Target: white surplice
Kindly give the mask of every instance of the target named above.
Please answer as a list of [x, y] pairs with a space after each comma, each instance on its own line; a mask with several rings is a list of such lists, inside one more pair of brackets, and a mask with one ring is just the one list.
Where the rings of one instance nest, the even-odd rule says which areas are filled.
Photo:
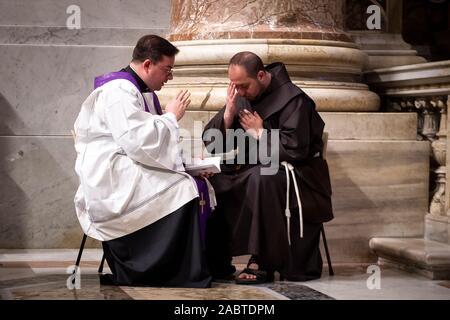
[[[74, 126], [75, 132], [75, 147], [77, 154], [75, 169], [81, 183], [75, 197], [75, 204], [77, 216], [84, 231], [87, 235], [101, 241], [111, 240], [136, 231], [168, 215], [198, 196], [195, 181], [184, 170], [179, 142], [179, 128], [174, 114], [154, 115], [144, 111], [144, 97], [130, 81], [119, 79], [109, 82], [93, 91], [83, 104]], [[146, 98], [149, 108], [154, 107], [149, 93], [150, 98]]]

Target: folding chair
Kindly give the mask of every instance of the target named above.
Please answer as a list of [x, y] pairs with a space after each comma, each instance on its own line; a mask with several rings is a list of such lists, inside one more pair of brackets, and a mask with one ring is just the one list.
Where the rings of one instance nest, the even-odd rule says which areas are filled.
[[[75, 274], [79, 267], [83, 250], [84, 250], [85, 243], [87, 238], [87, 234], [83, 234], [83, 236], [79, 250], [74, 269], [73, 274]], [[105, 259], [105, 257], [104, 252], [103, 254], [100, 265], [98, 269], [98, 273], [102, 273]], [[74, 143], [76, 138], [76, 134], [72, 129], [71, 131], [72, 136], [74, 140]], [[75, 277], [73, 277], [72, 282], [74, 285], [75, 283]]]

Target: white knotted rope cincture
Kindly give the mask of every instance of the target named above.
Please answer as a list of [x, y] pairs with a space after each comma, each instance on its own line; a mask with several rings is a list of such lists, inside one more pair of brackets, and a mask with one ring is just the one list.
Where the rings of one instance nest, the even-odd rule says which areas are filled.
[[286, 174], [287, 187], [286, 196], [286, 203], [285, 214], [287, 222], [287, 233], [289, 245], [291, 245], [290, 234], [290, 221], [291, 215], [289, 207], [290, 181], [288, 165], [288, 163], [284, 161], [280, 164], [284, 165]]
[[293, 166], [284, 160], [281, 164], [285, 167], [286, 173], [287, 184], [286, 199], [286, 205], [285, 214], [287, 221], [287, 232], [289, 245], [291, 245], [290, 234], [290, 223], [291, 213], [289, 207], [290, 180], [289, 173], [290, 171], [291, 173], [294, 184], [294, 187], [298, 204], [299, 212], [299, 220], [300, 234], [300, 238], [303, 238], [303, 221], [302, 206], [300, 198], [299, 191], [295, 174]]

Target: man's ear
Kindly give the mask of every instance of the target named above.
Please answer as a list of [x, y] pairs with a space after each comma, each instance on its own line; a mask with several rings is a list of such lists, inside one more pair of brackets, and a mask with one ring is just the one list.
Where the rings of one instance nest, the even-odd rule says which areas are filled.
[[265, 71], [261, 70], [260, 71], [259, 70], [257, 74], [257, 78], [260, 82], [261, 81], [265, 78], [266, 74]]
[[150, 59], [146, 59], [142, 64], [143, 67], [146, 72], [148, 72], [148, 69], [151, 68], [152, 64], [153, 66], [153, 62]]

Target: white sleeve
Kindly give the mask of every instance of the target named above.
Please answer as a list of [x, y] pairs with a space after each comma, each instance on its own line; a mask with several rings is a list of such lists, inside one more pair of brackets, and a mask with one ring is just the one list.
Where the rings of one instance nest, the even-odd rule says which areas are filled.
[[178, 171], [184, 171], [179, 144], [179, 128], [175, 117], [171, 112], [160, 116], [145, 112], [141, 110], [141, 103], [138, 95], [122, 87], [115, 88], [114, 92], [109, 91], [104, 110], [104, 115], [105, 121], [112, 134], [114, 140], [125, 152], [129, 157], [135, 161], [148, 166]]

